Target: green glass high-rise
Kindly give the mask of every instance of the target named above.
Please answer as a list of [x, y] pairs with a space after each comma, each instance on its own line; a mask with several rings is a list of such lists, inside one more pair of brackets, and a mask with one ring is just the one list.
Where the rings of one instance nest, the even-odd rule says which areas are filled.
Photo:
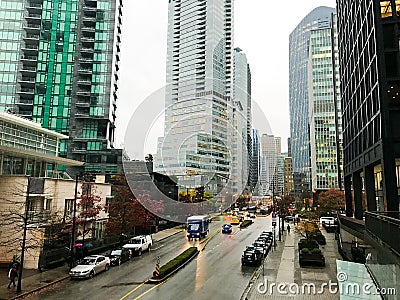
[[118, 150], [114, 149], [115, 114], [117, 97], [122, 7], [122, 0], [29, 0], [20, 2], [9, 0], [0, 0], [0, 41], [1, 45], [0, 56], [0, 109], [14, 112], [39, 123], [44, 127], [69, 136], [69, 140], [60, 145], [60, 155], [85, 162], [85, 171], [97, 173], [116, 173]]

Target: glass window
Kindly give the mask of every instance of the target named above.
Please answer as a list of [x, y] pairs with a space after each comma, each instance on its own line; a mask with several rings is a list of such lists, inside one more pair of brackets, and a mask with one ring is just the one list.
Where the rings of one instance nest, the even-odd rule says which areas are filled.
[[380, 1], [381, 13], [381, 17], [382, 19], [390, 17], [392, 17], [392, 10], [391, 1]]

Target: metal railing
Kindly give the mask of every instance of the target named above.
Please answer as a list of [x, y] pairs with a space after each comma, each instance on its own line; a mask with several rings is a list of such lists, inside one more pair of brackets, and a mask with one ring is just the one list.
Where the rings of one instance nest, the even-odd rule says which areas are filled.
[[398, 255], [400, 256], [400, 238], [399, 240], [400, 232], [400, 212], [385, 212], [365, 212], [365, 228], [368, 233], [381, 241]]

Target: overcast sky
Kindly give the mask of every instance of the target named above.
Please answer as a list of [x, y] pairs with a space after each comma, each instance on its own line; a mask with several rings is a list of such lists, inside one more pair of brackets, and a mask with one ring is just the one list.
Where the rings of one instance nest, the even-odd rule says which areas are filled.
[[[252, 74], [252, 97], [261, 107], [269, 122], [273, 135], [282, 137], [282, 152], [287, 151], [287, 139], [290, 134], [289, 113], [288, 52], [289, 36], [296, 26], [310, 11], [319, 6], [335, 7], [335, 0], [288, 0], [281, 2], [266, 0], [234, 0], [234, 47], [239, 47], [246, 53]], [[123, 21], [121, 65], [117, 114], [117, 132], [116, 147], [122, 147], [128, 122], [136, 107], [152, 93], [165, 86], [166, 55], [168, 0], [125, 0], [123, 10]], [[159, 119], [152, 129], [148, 141], [144, 147], [144, 153], [156, 153], [156, 140], [154, 136], [161, 136], [163, 132], [163, 120]], [[262, 134], [265, 129], [259, 128]]]

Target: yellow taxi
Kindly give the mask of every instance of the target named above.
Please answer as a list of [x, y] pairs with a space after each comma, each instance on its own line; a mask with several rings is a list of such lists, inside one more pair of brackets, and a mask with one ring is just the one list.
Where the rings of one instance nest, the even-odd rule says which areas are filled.
[[236, 216], [232, 216], [230, 223], [232, 225], [239, 225], [240, 223], [240, 221], [238, 217]]

